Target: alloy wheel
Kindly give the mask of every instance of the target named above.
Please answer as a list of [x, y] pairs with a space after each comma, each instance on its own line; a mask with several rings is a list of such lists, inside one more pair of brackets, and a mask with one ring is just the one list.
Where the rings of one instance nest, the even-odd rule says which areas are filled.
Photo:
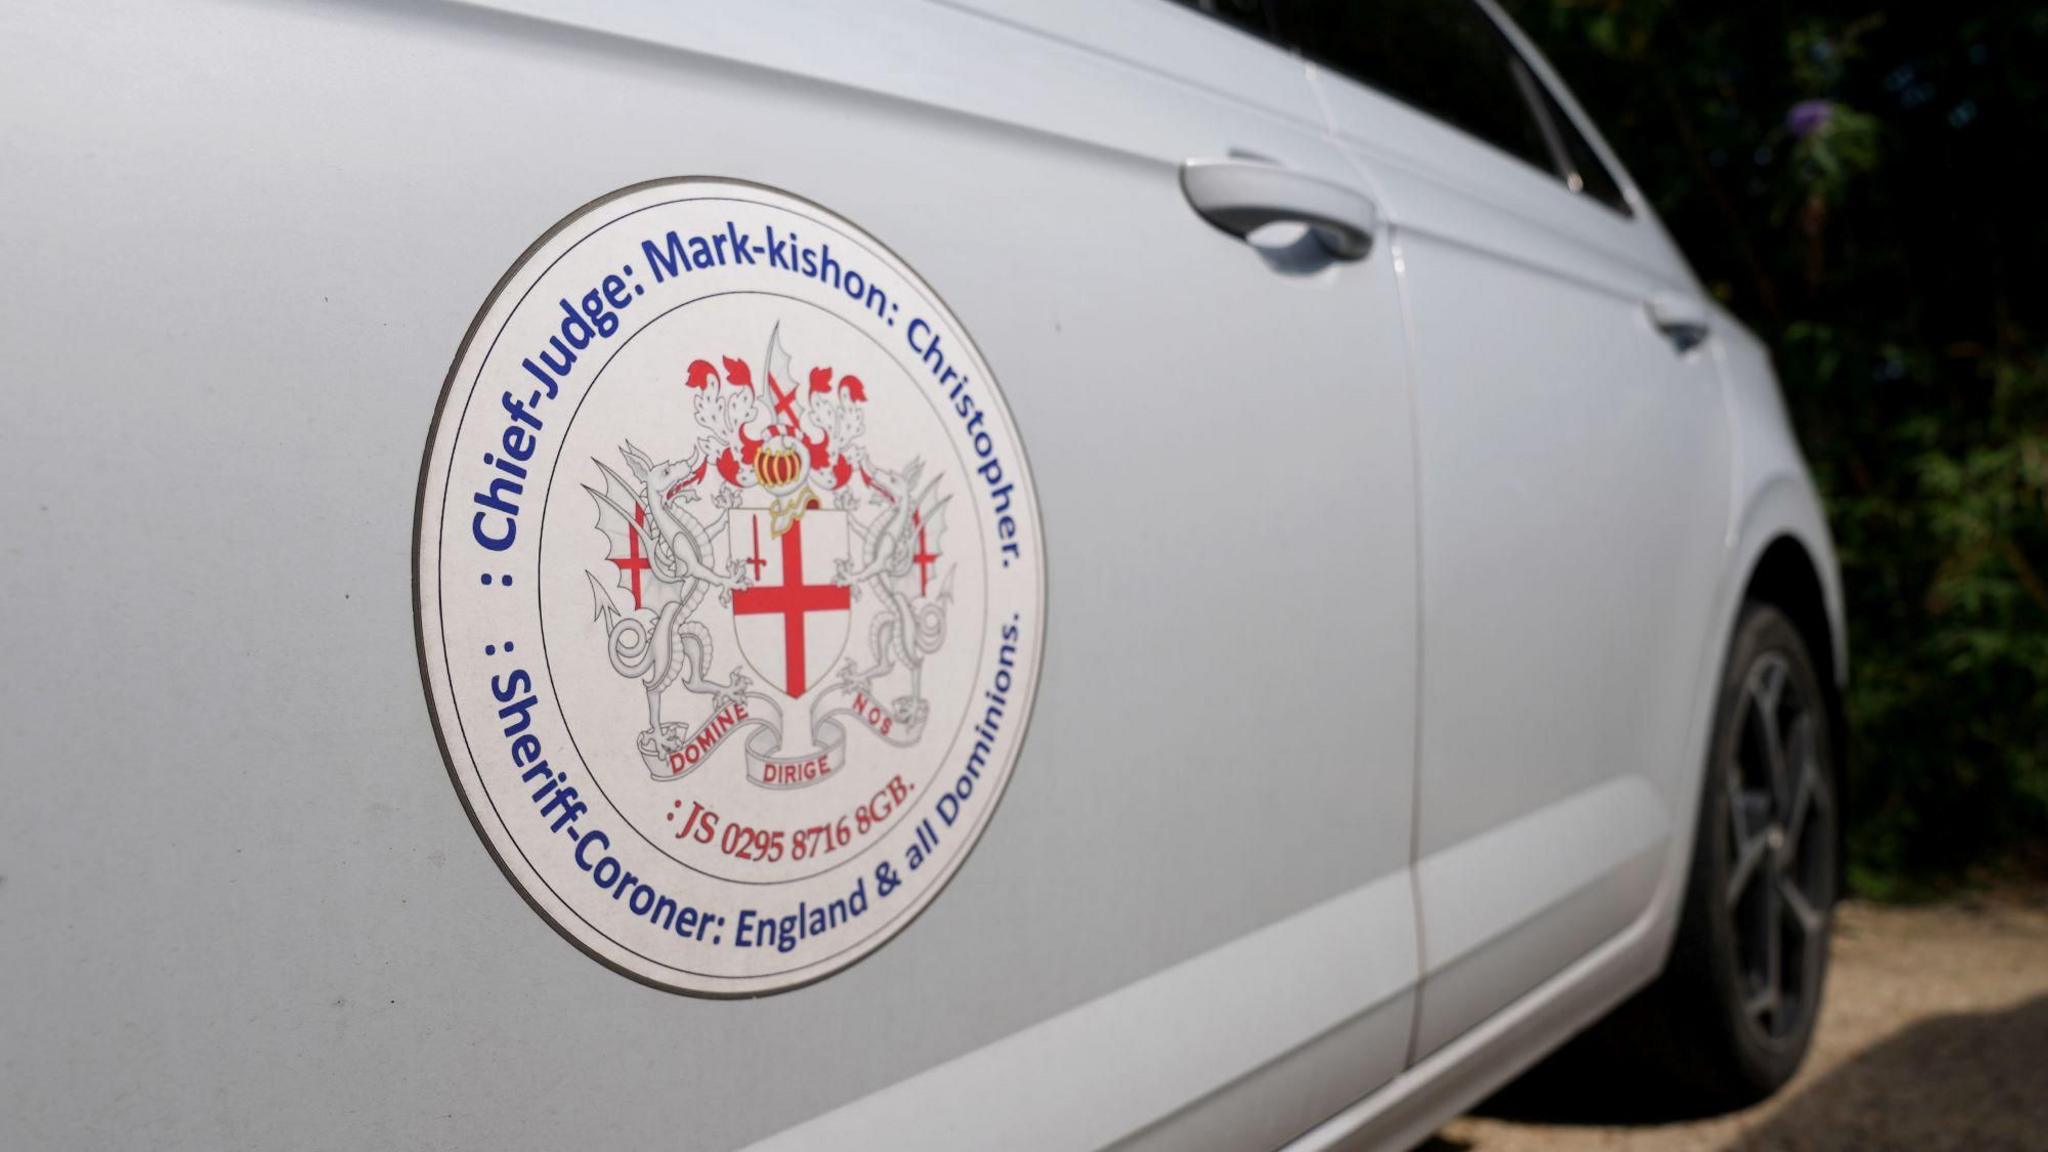
[[1730, 918], [1745, 1022], [1766, 1042], [1781, 1043], [1799, 1036], [1815, 1009], [1825, 958], [1829, 911], [1833, 898], [1833, 805], [1822, 738], [1826, 718], [1819, 701], [1807, 697], [1784, 654], [1767, 651], [1751, 666], [1742, 689], [1739, 738], [1730, 742], [1732, 759], [1724, 774], [1728, 791], [1726, 830], [1730, 864], [1724, 898]]

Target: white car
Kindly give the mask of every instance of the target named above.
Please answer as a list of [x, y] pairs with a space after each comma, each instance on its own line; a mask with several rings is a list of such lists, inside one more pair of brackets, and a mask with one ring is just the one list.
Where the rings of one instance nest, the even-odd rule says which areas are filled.
[[1409, 1146], [1595, 1021], [1626, 1072], [1698, 1106], [1754, 1100], [1790, 1076], [1812, 1033], [1839, 864], [1844, 628], [1836, 562], [1763, 346], [1714, 303], [1564, 85], [1490, 1], [1122, 0], [779, 2], [33, 0], [0, 9], [1, 510], [0, 757], [0, 1148], [1341, 1148]]

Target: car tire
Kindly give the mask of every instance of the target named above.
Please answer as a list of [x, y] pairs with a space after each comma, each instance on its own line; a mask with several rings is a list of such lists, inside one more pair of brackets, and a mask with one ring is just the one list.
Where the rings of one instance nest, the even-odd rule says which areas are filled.
[[1688, 884], [1672, 952], [1661, 976], [1575, 1045], [1638, 1093], [1633, 1105], [1667, 1116], [1704, 1115], [1740, 1108], [1769, 1095], [1793, 1076], [1810, 1045], [1826, 974], [1828, 937], [1841, 866], [1833, 778], [1831, 708], [1806, 640], [1786, 615], [1770, 605], [1751, 604], [1738, 621], [1719, 690], [1712, 744], [1704, 777]]

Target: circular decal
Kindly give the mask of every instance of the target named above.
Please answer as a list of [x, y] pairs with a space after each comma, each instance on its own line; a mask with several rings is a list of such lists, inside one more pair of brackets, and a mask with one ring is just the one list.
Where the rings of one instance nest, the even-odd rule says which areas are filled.
[[533, 246], [502, 279], [466, 336], [442, 395], [424, 462], [416, 538], [417, 621], [423, 675], [447, 764], [475, 826], [510, 879], [556, 928], [601, 962], [653, 985], [704, 996], [760, 995], [809, 983], [854, 963], [903, 929], [939, 892], [983, 831], [1012, 770], [1033, 702], [1043, 630], [1044, 572], [1037, 505], [1019, 439], [993, 375], [960, 323], [909, 266], [853, 224], [786, 192], [726, 179], [674, 179], [629, 188], [581, 208]]

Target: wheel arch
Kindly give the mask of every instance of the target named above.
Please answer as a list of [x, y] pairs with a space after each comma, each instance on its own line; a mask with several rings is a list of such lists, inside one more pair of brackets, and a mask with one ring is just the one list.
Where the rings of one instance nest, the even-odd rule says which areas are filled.
[[[1767, 603], [1789, 616], [1817, 662], [1833, 733], [1844, 734], [1847, 649], [1840, 583], [1834, 551], [1817, 493], [1795, 456], [1771, 461], [1761, 480], [1738, 485], [1747, 495], [1733, 499], [1715, 601], [1712, 637], [1700, 652], [1688, 746], [1691, 769], [1675, 777], [1677, 786], [1670, 797], [1673, 833], [1665, 873], [1649, 914], [1661, 967], [1677, 925], [1678, 907], [1690, 868], [1702, 780], [1710, 755], [1720, 688], [1745, 608], [1752, 603]], [[1849, 764], [1846, 739], [1831, 741], [1831, 778], [1837, 798], [1846, 796]]]
[[1836, 624], [1829, 610], [1828, 599], [1816, 562], [1804, 544], [1794, 534], [1782, 533], [1770, 539], [1752, 565], [1741, 598], [1746, 603], [1768, 603], [1788, 615], [1822, 666], [1823, 679], [1838, 689], [1842, 670], [1837, 668]]
[[1846, 668], [1840, 666], [1846, 649], [1840, 618], [1830, 611], [1828, 589], [1815, 558], [1797, 536], [1787, 531], [1771, 538], [1751, 567], [1741, 599], [1741, 605], [1766, 604], [1787, 615], [1820, 666], [1820, 679], [1831, 738], [1829, 771], [1836, 808], [1836, 857], [1839, 867], [1847, 865], [1846, 822], [1842, 815], [1849, 788], [1849, 744], [1846, 711]]

